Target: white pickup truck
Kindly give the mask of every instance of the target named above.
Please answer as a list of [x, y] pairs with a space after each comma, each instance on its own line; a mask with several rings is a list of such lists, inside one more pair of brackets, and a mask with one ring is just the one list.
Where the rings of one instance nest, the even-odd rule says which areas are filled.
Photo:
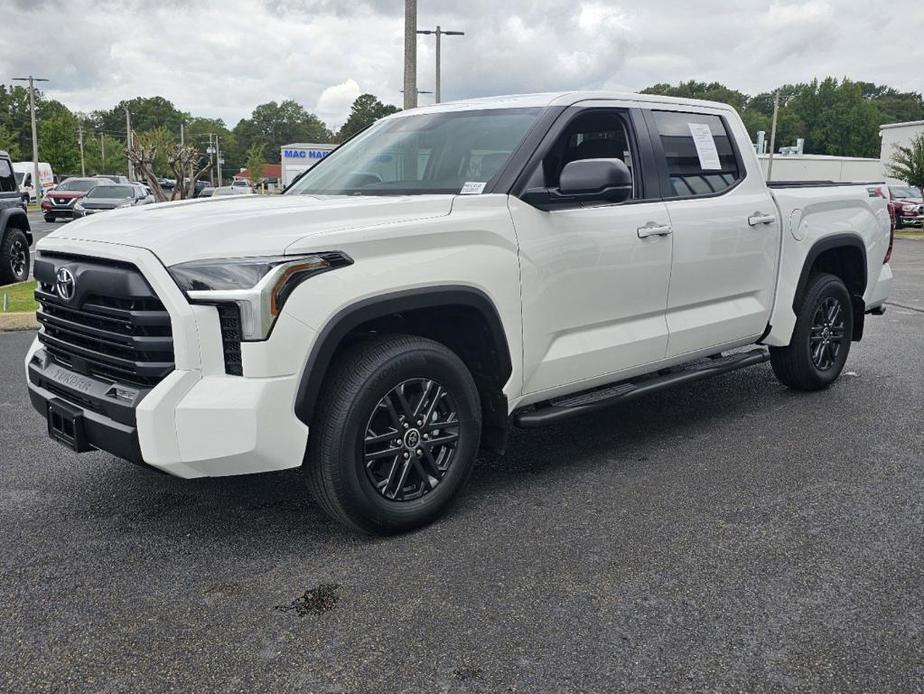
[[569, 93], [493, 98], [414, 109], [385, 118], [339, 147], [280, 196], [252, 196], [145, 206], [77, 220], [40, 241], [35, 262], [41, 328], [25, 362], [32, 403], [46, 419], [49, 435], [78, 451], [100, 449], [184, 478], [254, 473], [302, 466], [312, 496], [330, 515], [364, 532], [396, 533], [432, 521], [459, 495], [481, 446], [503, 451], [509, 426], [538, 427], [632, 400], [643, 394], [769, 360], [782, 383], [799, 390], [823, 389], [837, 379], [869, 313], [881, 313], [892, 283], [890, 223], [882, 184], [765, 183], [744, 126], [733, 109], [723, 104], [631, 94]]

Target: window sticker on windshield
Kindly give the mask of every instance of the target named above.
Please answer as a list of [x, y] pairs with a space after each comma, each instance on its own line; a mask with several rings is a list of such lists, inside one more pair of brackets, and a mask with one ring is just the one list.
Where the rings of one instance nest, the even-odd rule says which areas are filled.
[[721, 170], [721, 164], [714, 139], [709, 124], [693, 123], [688, 123], [699, 160], [700, 166], [702, 170]]
[[481, 194], [486, 186], [486, 182], [465, 182], [460, 191], [460, 195], [474, 195]]

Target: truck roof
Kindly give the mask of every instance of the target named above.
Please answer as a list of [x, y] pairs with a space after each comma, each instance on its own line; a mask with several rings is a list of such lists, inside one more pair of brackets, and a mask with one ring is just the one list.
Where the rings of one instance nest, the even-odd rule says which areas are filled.
[[[507, 108], [565, 106], [588, 100], [608, 100], [631, 101], [647, 103], [694, 106], [733, 111], [731, 106], [720, 102], [628, 92], [602, 91], [570, 91], [511, 95], [504, 95], [453, 101], [419, 107], [411, 110], [415, 113], [491, 108]], [[396, 113], [396, 117], [408, 111]]]

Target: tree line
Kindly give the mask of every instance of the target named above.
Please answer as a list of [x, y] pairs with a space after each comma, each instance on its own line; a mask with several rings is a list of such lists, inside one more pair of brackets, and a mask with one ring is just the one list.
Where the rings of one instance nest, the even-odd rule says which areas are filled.
[[[80, 173], [79, 139], [82, 132], [86, 173], [127, 173], [125, 110], [131, 112], [132, 130], [165, 143], [183, 141], [205, 153], [211, 138], [217, 138], [224, 161], [222, 172], [227, 177], [243, 167], [258, 167], [261, 162], [279, 163], [281, 146], [294, 142], [340, 142], [378, 119], [399, 109], [367, 93], [354, 100], [348, 119], [336, 132], [294, 100], [272, 101], [255, 107], [250, 115], [230, 128], [220, 119], [197, 116], [181, 110], [164, 97], [139, 97], [122, 101], [109, 109], [84, 113], [72, 111], [65, 105], [37, 91], [36, 102], [41, 160], [50, 162], [57, 173]], [[797, 138], [805, 138], [805, 153], [866, 157], [879, 157], [879, 125], [889, 122], [924, 120], [924, 100], [918, 92], [902, 92], [888, 86], [829, 77], [821, 80], [781, 86], [776, 146], [793, 144]], [[770, 132], [774, 96], [772, 92], [749, 95], [717, 82], [687, 81], [675, 85], [660, 83], [641, 90], [645, 93], [729, 102], [738, 110], [753, 140], [759, 130]], [[31, 130], [27, 87], [0, 85], [0, 149], [6, 149], [14, 160], [31, 159]], [[159, 175], [169, 176], [172, 170], [164, 156], [153, 164]]]
[[[126, 109], [131, 115], [131, 126], [135, 135], [160, 144], [158, 152], [166, 152], [169, 144], [183, 142], [197, 148], [204, 158], [210, 142], [217, 142], [224, 162], [221, 172], [227, 177], [250, 164], [279, 163], [281, 145], [297, 142], [329, 143], [342, 141], [384, 116], [397, 111], [397, 107], [385, 104], [372, 94], [362, 94], [354, 102], [347, 120], [336, 132], [294, 100], [273, 101], [257, 106], [249, 116], [230, 128], [220, 119], [197, 116], [180, 110], [164, 97], [138, 97], [120, 102], [111, 108], [84, 113], [73, 111], [59, 101], [48, 98], [37, 89], [35, 102], [39, 133], [39, 159], [50, 163], [55, 171], [64, 174], [79, 174], [81, 170], [80, 142], [83, 138], [84, 163], [87, 174], [104, 173], [127, 173], [128, 163], [126, 148]], [[0, 150], [6, 150], [13, 160], [32, 160], [31, 125], [27, 86], [0, 84]], [[165, 154], [158, 154], [153, 166], [159, 175], [171, 177], [172, 171]]]
[[[778, 89], [780, 100], [776, 137], [776, 147], [794, 144], [797, 138], [805, 138], [804, 153], [878, 158], [880, 153], [879, 126], [886, 123], [924, 120], [924, 100], [920, 93], [899, 91], [889, 86], [829, 77], [805, 83], [783, 85]], [[770, 136], [774, 99], [774, 93], [766, 92], [751, 96], [716, 82], [710, 83], [690, 81], [675, 85], [657, 84], [645, 89], [642, 93], [720, 101], [731, 104], [738, 110], [753, 141], [757, 132], [763, 130]]]

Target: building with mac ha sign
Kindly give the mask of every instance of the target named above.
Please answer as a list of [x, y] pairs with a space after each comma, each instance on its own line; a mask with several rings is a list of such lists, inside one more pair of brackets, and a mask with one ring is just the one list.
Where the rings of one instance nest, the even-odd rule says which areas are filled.
[[334, 144], [294, 143], [281, 146], [281, 182], [283, 186], [288, 186], [297, 175], [310, 168], [322, 159], [338, 145]]

